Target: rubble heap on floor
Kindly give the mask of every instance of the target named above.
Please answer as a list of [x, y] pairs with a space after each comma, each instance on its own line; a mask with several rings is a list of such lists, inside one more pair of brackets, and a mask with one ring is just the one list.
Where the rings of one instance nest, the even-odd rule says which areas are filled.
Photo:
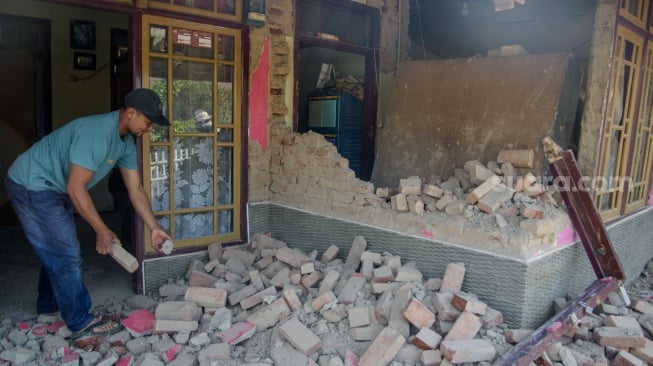
[[[346, 256], [339, 255], [339, 247], [332, 246], [322, 253], [305, 253], [267, 235], [255, 234], [250, 245], [224, 248], [219, 244], [209, 245], [207, 261], [193, 261], [184, 277], [170, 280], [159, 288], [159, 294], [141, 295], [95, 308], [122, 321], [124, 330], [108, 337], [86, 337], [73, 340], [64, 338], [70, 333], [58, 317], [42, 315], [35, 319], [18, 321], [5, 319], [0, 326], [0, 365], [118, 365], [122, 366], [189, 365], [369, 366], [390, 365], [489, 365], [533, 331], [522, 329], [509, 329], [503, 322], [502, 314], [463, 289], [465, 269], [464, 263], [449, 263], [442, 278], [425, 278], [413, 262], [405, 262], [391, 253], [370, 251], [364, 237], [356, 237]], [[540, 360], [551, 365], [641, 365], [653, 363], [653, 305], [647, 300], [635, 300], [628, 308], [614, 295], [594, 313], [582, 318], [568, 336], [554, 343]], [[564, 298], [553, 304], [561, 308], [566, 306]]]
[[559, 220], [552, 220], [561, 213], [558, 201], [545, 185], [532, 172], [534, 153], [530, 148], [522, 150], [500, 150], [496, 161], [491, 161], [485, 164], [477, 160], [465, 162], [463, 169], [454, 169], [454, 175], [445, 179], [434, 175], [424, 178], [417, 176], [400, 179], [398, 187], [376, 189], [376, 195], [389, 201], [392, 208], [399, 212], [410, 212], [419, 216], [429, 212], [443, 212], [450, 216], [461, 215], [472, 220], [481, 216], [490, 215], [494, 217], [497, 225], [500, 229], [519, 228], [538, 236], [561, 231], [565, 225], [554, 224]]

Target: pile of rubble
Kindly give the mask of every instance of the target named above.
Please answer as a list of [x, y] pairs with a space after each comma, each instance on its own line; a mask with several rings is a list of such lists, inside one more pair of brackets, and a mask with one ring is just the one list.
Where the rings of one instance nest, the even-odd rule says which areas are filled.
[[[392, 254], [369, 251], [364, 237], [356, 237], [344, 261], [338, 257], [339, 248], [332, 246], [319, 256], [316, 251], [306, 254], [266, 235], [256, 234], [247, 246], [223, 248], [219, 243], [208, 246], [208, 261], [194, 261], [183, 278], [173, 279], [159, 288], [159, 293], [147, 297], [140, 295], [100, 306], [94, 309], [122, 322], [124, 329], [108, 337], [87, 337], [71, 340], [66, 338], [70, 333], [58, 317], [41, 315], [36, 319], [17, 321], [6, 319], [0, 324], [0, 365], [118, 365], [122, 366], [189, 365], [377, 366], [382, 365], [488, 365], [509, 351], [514, 344], [529, 336], [532, 330], [511, 329], [504, 323], [502, 314], [481, 301], [473, 294], [461, 291], [466, 267], [461, 263], [449, 263], [442, 278], [425, 278], [413, 262], [402, 263], [401, 258]], [[634, 365], [653, 364], [653, 304], [639, 299], [627, 308], [616, 295], [607, 302], [582, 319], [568, 336], [554, 343], [538, 361], [565, 365]], [[642, 290], [650, 301], [652, 264], [645, 274], [647, 283]], [[564, 299], [554, 305], [564, 307]]]
[[397, 188], [376, 188], [376, 195], [389, 201], [392, 208], [399, 212], [411, 212], [419, 216], [429, 212], [443, 212], [450, 216], [461, 215], [468, 219], [481, 223], [484, 216], [494, 216], [496, 226], [503, 230], [520, 229], [529, 232], [533, 235], [538, 236], [561, 231], [565, 225], [551, 225], [551, 222], [560, 222], [557, 218], [563, 211], [558, 209], [559, 205], [558, 201], [530, 170], [533, 166], [535, 153], [531, 148], [522, 150], [500, 150], [496, 161], [491, 161], [486, 164], [476, 160], [466, 162], [463, 169], [454, 169], [454, 175], [445, 180], [438, 176], [433, 175], [426, 178], [415, 176], [401, 179]]

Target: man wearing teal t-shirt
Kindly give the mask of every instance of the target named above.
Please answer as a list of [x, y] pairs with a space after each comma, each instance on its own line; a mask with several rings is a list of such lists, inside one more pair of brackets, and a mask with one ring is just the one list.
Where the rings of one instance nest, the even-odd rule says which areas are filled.
[[118, 236], [103, 222], [92, 201], [88, 190], [107, 175], [115, 167], [119, 168], [131, 202], [135, 210], [150, 229], [153, 249], [160, 250], [164, 241], [172, 238], [157, 224], [148, 197], [143, 188], [137, 168], [135, 137], [140, 137], [154, 128], [154, 124], [170, 125], [163, 113], [162, 104], [157, 94], [148, 89], [136, 89], [126, 95], [123, 108], [108, 113], [78, 118], [47, 135], [19, 156], [9, 169], [6, 181], [7, 193], [26, 235], [42, 264], [38, 286], [37, 313], [42, 314], [60, 311], [63, 319], [75, 337], [83, 335], [105, 335], [116, 331], [120, 326], [114, 322], [104, 322], [100, 316], [95, 317], [90, 313], [91, 301], [89, 294], [82, 280], [80, 246], [77, 236], [73, 215], [75, 211], [90, 224], [96, 234], [96, 249], [99, 254], [110, 254], [112, 242], [119, 242]]

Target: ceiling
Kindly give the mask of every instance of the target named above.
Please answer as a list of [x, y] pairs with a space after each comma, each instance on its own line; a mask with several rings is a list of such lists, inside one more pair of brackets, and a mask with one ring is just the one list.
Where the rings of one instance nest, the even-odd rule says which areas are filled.
[[495, 11], [493, 0], [411, 0], [411, 17], [409, 32], [412, 41], [418, 48], [422, 47], [431, 54], [428, 58], [451, 58], [470, 57], [476, 55], [486, 55], [488, 50], [501, 48], [501, 46], [519, 44], [532, 54], [547, 53], [573, 53], [577, 61], [586, 61], [589, 54], [589, 49], [597, 0], [526, 0], [524, 5], [516, 3], [514, 9]]

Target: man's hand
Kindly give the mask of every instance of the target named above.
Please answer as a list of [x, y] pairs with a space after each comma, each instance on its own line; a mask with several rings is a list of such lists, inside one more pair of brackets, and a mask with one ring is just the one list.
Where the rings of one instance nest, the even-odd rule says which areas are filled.
[[111, 253], [111, 246], [113, 242], [120, 242], [119, 239], [115, 233], [109, 229], [101, 231], [96, 234], [96, 249], [98, 253], [105, 255]]
[[163, 229], [159, 228], [156, 228], [152, 230], [151, 235], [151, 244], [153, 248], [157, 251], [161, 251], [162, 244], [167, 240], [172, 240], [172, 239]]

